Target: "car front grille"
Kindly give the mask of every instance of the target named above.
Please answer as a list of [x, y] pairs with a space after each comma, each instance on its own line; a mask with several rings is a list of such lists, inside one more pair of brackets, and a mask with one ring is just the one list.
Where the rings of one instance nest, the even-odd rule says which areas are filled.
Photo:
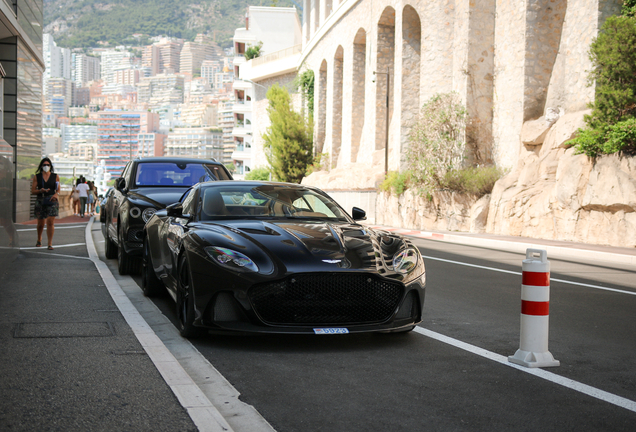
[[254, 310], [264, 322], [271, 324], [294, 325], [331, 325], [380, 323], [389, 319], [395, 311], [403, 294], [403, 286], [399, 283], [384, 280], [374, 275], [359, 274], [316, 273], [294, 275], [280, 281], [256, 285], [249, 289], [248, 294]]

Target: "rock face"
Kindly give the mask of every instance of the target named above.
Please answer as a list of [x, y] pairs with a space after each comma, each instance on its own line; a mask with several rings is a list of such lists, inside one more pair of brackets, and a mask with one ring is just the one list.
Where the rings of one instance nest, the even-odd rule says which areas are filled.
[[625, 247], [636, 247], [636, 158], [616, 155], [604, 156], [593, 160], [584, 155], [576, 155], [574, 148], [567, 148], [567, 141], [573, 137], [579, 127], [584, 126], [583, 117], [587, 111], [562, 116], [550, 130], [540, 148], [530, 147], [523, 148], [518, 168], [497, 182], [492, 192], [486, 229], [489, 233], [511, 235]]
[[567, 141], [574, 137], [578, 128], [584, 126], [583, 117], [588, 110], [563, 116], [549, 129], [542, 144], [522, 145], [519, 165], [516, 169], [499, 180], [490, 195], [478, 199], [447, 192], [438, 192], [429, 200], [409, 190], [400, 197], [387, 194], [378, 194], [377, 209], [377, 223], [387, 225], [418, 229], [482, 232], [623, 247], [636, 247], [636, 157], [604, 156], [593, 160], [584, 155], [576, 155], [574, 148], [568, 148]]
[[382, 225], [426, 230], [485, 232], [485, 228], [489, 209], [489, 195], [478, 199], [474, 197], [456, 193], [442, 191], [434, 194], [430, 200], [420, 195], [415, 191], [408, 190], [400, 196], [386, 193], [378, 193], [376, 205], [376, 222]]

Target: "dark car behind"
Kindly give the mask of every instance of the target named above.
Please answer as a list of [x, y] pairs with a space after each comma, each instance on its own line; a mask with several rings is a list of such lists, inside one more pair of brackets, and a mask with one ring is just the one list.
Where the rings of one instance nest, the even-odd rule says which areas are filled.
[[213, 160], [186, 158], [155, 157], [135, 159], [129, 162], [124, 169], [121, 177], [116, 180], [114, 189], [103, 206], [101, 219], [103, 223], [102, 228], [106, 244], [106, 258], [118, 258], [119, 274], [133, 274], [139, 272], [142, 247], [142, 233], [144, 225], [156, 211], [178, 201], [182, 194], [193, 185], [200, 182], [222, 180], [232, 180], [231, 175], [222, 164]]

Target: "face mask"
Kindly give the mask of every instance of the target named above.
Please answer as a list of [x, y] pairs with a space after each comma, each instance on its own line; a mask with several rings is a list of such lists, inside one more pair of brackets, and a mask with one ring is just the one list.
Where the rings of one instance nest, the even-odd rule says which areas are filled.
[[44, 172], [49, 172], [50, 170], [50, 166], [43, 166], [42, 168]]

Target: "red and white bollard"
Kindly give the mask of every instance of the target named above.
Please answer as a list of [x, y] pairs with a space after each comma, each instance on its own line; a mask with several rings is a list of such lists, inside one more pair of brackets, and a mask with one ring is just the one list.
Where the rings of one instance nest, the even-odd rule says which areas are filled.
[[[527, 249], [526, 258], [522, 263], [521, 312], [520, 347], [513, 356], [508, 357], [510, 362], [528, 367], [550, 367], [559, 366], [560, 362], [554, 359], [548, 348], [549, 317], [550, 281], [550, 264], [545, 250]], [[539, 255], [539, 260], [535, 259], [535, 254]]]

